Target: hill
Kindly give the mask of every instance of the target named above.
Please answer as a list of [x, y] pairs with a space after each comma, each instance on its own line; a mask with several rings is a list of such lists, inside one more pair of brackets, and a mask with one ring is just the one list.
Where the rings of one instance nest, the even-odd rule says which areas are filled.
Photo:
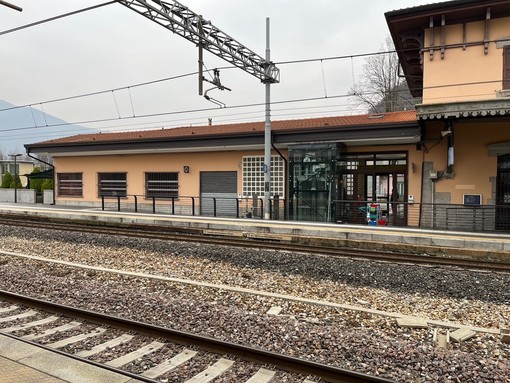
[[[25, 153], [24, 145], [31, 143], [43, 141], [55, 138], [84, 133], [94, 133], [98, 131], [78, 125], [67, 125], [65, 121], [36, 109], [27, 107], [21, 108], [0, 99], [0, 155], [5, 155], [13, 153]], [[63, 124], [62, 126], [53, 126]]]

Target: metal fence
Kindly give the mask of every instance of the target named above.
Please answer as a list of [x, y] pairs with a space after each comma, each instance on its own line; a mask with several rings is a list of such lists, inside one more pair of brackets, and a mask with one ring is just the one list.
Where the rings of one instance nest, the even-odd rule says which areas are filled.
[[[101, 198], [101, 206], [102, 210], [127, 211], [160, 214], [201, 216], [243, 218], [263, 218], [264, 214], [264, 198], [254, 197], [233, 198], [181, 196], [165, 198], [159, 197], [153, 197], [147, 198], [142, 195], [130, 195], [113, 197], [104, 195]], [[278, 198], [272, 198], [270, 201], [270, 218], [276, 220], [287, 220], [287, 216], [285, 206], [285, 200]]]
[[415, 203], [392, 202], [353, 201], [333, 201], [333, 207], [336, 214], [336, 222], [380, 226], [412, 227], [443, 230], [481, 232], [503, 231], [510, 230], [510, 205], [501, 206], [493, 205], [476, 205]]
[[[419, 228], [443, 230], [481, 232], [510, 231], [510, 205], [479, 205], [475, 206], [451, 204], [358, 201], [346, 200], [333, 200], [331, 204], [331, 221], [341, 224], [354, 224], [374, 226], [387, 226]], [[142, 195], [128, 195], [124, 197], [101, 196], [102, 210], [128, 211], [158, 214], [220, 217], [243, 218], [264, 218], [264, 199], [257, 197], [231, 198], [182, 196], [166, 198], [147, 198]], [[293, 219], [287, 212], [287, 207], [284, 199], [274, 198], [270, 200], [271, 220], [284, 220]]]

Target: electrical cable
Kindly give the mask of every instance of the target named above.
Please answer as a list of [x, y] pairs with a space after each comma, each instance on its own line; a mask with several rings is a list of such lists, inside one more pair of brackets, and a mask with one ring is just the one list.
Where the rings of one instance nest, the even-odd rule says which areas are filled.
[[52, 17], [31, 23], [21, 26], [0, 32], [0, 35], [4, 35], [35, 26], [67, 17], [88, 11], [116, 3], [116, 1], [110, 1], [105, 3], [99, 4], [85, 8]]
[[[200, 112], [205, 111], [216, 110], [216, 108], [210, 108], [182, 111], [167, 112], [135, 116], [130, 88], [138, 87], [198, 74], [198, 72], [193, 72], [182, 75], [170, 77], [118, 88], [84, 94], [24, 105], [1, 109], [0, 112], [10, 110], [28, 107], [31, 108], [35, 104], [40, 104], [42, 109], [44, 103], [51, 103], [79, 98], [92, 96], [115, 91], [128, 89], [129, 93], [133, 116], [128, 118], [144, 118], [165, 115], [169, 115]], [[351, 59], [351, 67], [354, 58], [366, 57], [370, 56], [396, 53], [408, 51], [416, 51], [419, 49], [407, 49], [405, 50], [391, 50], [329, 57], [282, 61], [274, 63], [277, 65], [283, 65], [305, 63], [320, 61], [322, 69], [323, 81], [325, 97], [321, 97], [309, 98], [276, 102], [270, 104], [275, 105], [281, 103], [289, 103], [322, 100], [332, 98], [356, 96], [352, 94], [339, 95], [328, 97], [325, 85], [325, 76], [324, 72], [323, 61], [346, 59]], [[116, 3], [116, 1], [108, 2], [81, 9], [8, 30], [0, 33], [2, 35], [70, 16]], [[105, 122], [122, 119], [127, 119], [121, 117], [117, 105], [116, 106], [119, 117], [114, 119], [105, 119], [91, 120], [80, 122], [56, 124], [48, 124], [45, 120], [47, 127], [56, 126], [63, 126], [81, 123], [88, 123]], [[453, 86], [466, 86], [500, 82], [500, 80], [457, 84], [449, 84], [412, 90], [419, 90], [448, 87]], [[264, 104], [249, 104], [229, 107], [229, 109], [259, 106]], [[7, 131], [39, 128], [36, 122], [34, 127], [18, 128], [9, 129], [0, 131]], [[237, 68], [234, 66], [229, 66], [218, 69], [232, 69]], [[423, 48], [419, 51], [428, 51], [430, 48]], [[362, 94], [364, 95], [375, 94], [372, 92]], [[492, 40], [488, 42], [495, 42], [501, 40]], [[439, 47], [431, 47], [431, 49], [439, 49]], [[113, 96], [116, 104], [115, 95]]]
[[[216, 108], [203, 108], [199, 109], [195, 109], [176, 111], [145, 114], [136, 116], [95, 119], [46, 125], [46, 127], [56, 127], [73, 125], [90, 124], [113, 121], [139, 119], [153, 117], [185, 114], [214, 111], [219, 110]], [[278, 105], [305, 102], [320, 101], [332, 99], [347, 98], [357, 96], [353, 94], [339, 94], [339, 95], [315, 97], [287, 100], [275, 101], [271, 102], [271, 105]], [[421, 88], [421, 90], [426, 89], [435, 89], [447, 87], [452, 87], [472, 85], [477, 85], [489, 83], [502, 82], [499, 80], [492, 81], [487, 81], [467, 83], [462, 83], [442, 85]], [[253, 103], [251, 104], [244, 104], [229, 106], [228, 109], [235, 109], [264, 106], [266, 103]], [[0, 129], [0, 132], [4, 132], [26, 130], [41, 128], [37, 126], [32, 126], [30, 127], [13, 128], [5, 129]], [[367, 92], [362, 94], [367, 95], [375, 94], [377, 92]], [[402, 90], [393, 90], [392, 92], [402, 92]]]
[[198, 71], [188, 73], [165, 78], [139, 83], [132, 85], [110, 89], [106, 90], [98, 91], [65, 97], [38, 102], [1, 109], [0, 108], [0, 112], [5, 111], [23, 108], [30, 107], [36, 104], [47, 104], [52, 103], [93, 96], [133, 88], [150, 85], [162, 82], [193, 76], [198, 74]]
[[[213, 108], [206, 108], [186, 110], [166, 112], [146, 114], [133, 117], [130, 116], [126, 117], [121, 117], [120, 120], [128, 120], [142, 118], [154, 117], [170, 115], [175, 115], [193, 113], [215, 111], [219, 109], [215, 107]], [[45, 127], [57, 127], [71, 125], [93, 124], [101, 122], [118, 121], [118, 117], [111, 118], [95, 119], [79, 121], [58, 123], [56, 124], [49, 124]], [[272, 102], [271, 105], [277, 105], [289, 103], [294, 103], [312, 101], [323, 100], [325, 97], [310, 97], [310, 98], [287, 100]], [[265, 105], [265, 103], [253, 103], [251, 104], [242, 104], [228, 107], [228, 109], [235, 109], [251, 107], [259, 107]], [[29, 127], [25, 127], [4, 129], [0, 129], [0, 132], [4, 132], [28, 130], [41, 127], [34, 126]], [[329, 96], [327, 99], [352, 97], [349, 95], [337, 95], [335, 96]]]
[[7, 2], [2, 0], [0, 0], [0, 5], [8, 7], [17, 11], [22, 12], [22, 8], [13, 4]]

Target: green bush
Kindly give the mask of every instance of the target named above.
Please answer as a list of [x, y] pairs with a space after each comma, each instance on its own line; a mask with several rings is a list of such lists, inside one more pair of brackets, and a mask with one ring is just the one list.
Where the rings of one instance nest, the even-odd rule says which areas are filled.
[[13, 181], [13, 177], [12, 176], [8, 171], [4, 176], [1, 184], [1, 188], [10, 188], [10, 186]]
[[19, 175], [14, 176], [16, 177], [12, 177], [12, 180], [9, 187], [12, 188], [22, 188], [21, 180], [20, 179]]
[[54, 184], [54, 183], [53, 179], [46, 179], [42, 184], [42, 190], [53, 190]]
[[[32, 179], [30, 182], [30, 188], [33, 189], [35, 189], [39, 194], [42, 190], [42, 186], [45, 180], [43, 179]], [[35, 167], [32, 172], [31, 174], [36, 174], [41, 172], [40, 169], [41, 168]]]

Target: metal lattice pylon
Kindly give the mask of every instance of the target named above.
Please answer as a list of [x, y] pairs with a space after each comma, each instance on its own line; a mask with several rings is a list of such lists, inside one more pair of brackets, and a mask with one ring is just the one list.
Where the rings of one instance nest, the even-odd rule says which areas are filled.
[[260, 79], [262, 83], [278, 83], [280, 75], [279, 69], [273, 63], [269, 62], [216, 27], [209, 21], [204, 20], [201, 16], [195, 13], [177, 1], [139, 0], [116, 0], [121, 4], [148, 18], [200, 47], [200, 46], [226, 61]]

